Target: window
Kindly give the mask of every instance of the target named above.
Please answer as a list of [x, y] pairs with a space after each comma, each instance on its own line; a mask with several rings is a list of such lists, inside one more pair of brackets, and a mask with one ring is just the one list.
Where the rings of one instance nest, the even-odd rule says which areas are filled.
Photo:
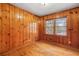
[[37, 28], [36, 27], [37, 24], [33, 22], [34, 23], [30, 23], [30, 32], [35, 33], [36, 33]]
[[45, 23], [45, 33], [48, 34], [63, 35], [67, 35], [67, 24], [66, 19], [68, 18], [64, 17], [63, 18], [59, 18], [54, 20], [47, 20]]
[[67, 33], [66, 29], [67, 31], [66, 26], [67, 28], [66, 24], [67, 26], [66, 22], [66, 18], [61, 18], [54, 20], [56, 21], [55, 26], [55, 34], [58, 35], [67, 35], [67, 34], [66, 31]]
[[46, 28], [45, 33], [48, 34], [53, 34], [54, 32], [54, 20], [47, 20], [45, 23], [45, 30]]

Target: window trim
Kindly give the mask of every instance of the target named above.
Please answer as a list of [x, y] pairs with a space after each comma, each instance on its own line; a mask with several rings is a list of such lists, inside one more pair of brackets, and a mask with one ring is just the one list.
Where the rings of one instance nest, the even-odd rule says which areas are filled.
[[[55, 32], [54, 29], [55, 29], [53, 25], [52, 27], [53, 29], [52, 33], [53, 32], [52, 34], [47, 34], [46, 31], [46, 21], [49, 21], [54, 19], [48, 19], [46, 20], [45, 19], [44, 26], [44, 31], [45, 29], [44, 33], [47, 35], [54, 35], [54, 32]], [[55, 22], [54, 21], [54, 23], [55, 23]]]
[[[60, 17], [55, 19], [55, 26], [54, 24], [55, 28], [55, 33], [53, 33], [58, 36], [67, 36], [67, 16], [63, 17]], [[63, 26], [56, 26], [56, 20], [61, 18], [66, 18], [66, 26], [65, 25], [64, 27], [66, 27], [66, 31], [66, 35], [58, 35], [60, 34], [57, 35], [56, 32], [56, 27], [63, 27]]]
[[[67, 16], [64, 16], [62, 17], [55, 18], [47, 19], [44, 21], [44, 31], [45, 29], [44, 33], [45, 35], [49, 35], [58, 36], [65, 36], [65, 38], [68, 34], [67, 25], [67, 18], [68, 20]], [[56, 19], [60, 19], [61, 18], [66, 18], [66, 27], [65, 25], [66, 29], [66, 35], [58, 35], [54, 32], [56, 32]], [[54, 29], [52, 30], [54, 30], [53, 34], [46, 34], [46, 28], [45, 27], [46, 21], [48, 21], [49, 20], [54, 20], [54, 27], [53, 25]]]

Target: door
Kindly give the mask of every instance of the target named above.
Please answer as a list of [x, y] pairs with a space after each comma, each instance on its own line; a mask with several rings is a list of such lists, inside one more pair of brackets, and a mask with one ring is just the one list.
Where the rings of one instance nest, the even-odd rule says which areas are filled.
[[70, 16], [70, 22], [69, 20], [70, 24], [69, 23], [70, 27], [69, 30], [68, 28], [70, 35], [69, 33], [70, 37], [70, 40], [67, 42], [69, 43], [71, 47], [79, 48], [78, 44], [79, 42], [78, 43], [79, 37], [78, 39], [79, 31], [79, 23], [78, 16], [78, 12], [76, 10], [71, 12], [69, 18]]

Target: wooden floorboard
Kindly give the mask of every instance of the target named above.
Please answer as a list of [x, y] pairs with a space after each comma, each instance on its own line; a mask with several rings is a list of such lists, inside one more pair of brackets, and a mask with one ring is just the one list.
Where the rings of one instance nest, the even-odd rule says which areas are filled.
[[39, 41], [35, 42], [34, 44], [27, 46], [25, 46], [19, 49], [13, 51], [12, 49], [12, 51], [1, 54], [3, 56], [79, 56], [79, 51], [74, 50], [62, 47], [55, 45], [43, 42], [39, 42], [41, 41], [37, 42]]

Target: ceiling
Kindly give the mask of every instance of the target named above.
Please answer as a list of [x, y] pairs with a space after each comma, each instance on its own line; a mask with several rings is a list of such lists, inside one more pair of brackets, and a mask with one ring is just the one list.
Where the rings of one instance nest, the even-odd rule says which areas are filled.
[[36, 15], [41, 16], [42, 16], [53, 13], [65, 10], [77, 7], [79, 7], [79, 3], [47, 3], [45, 6], [41, 3], [12, 3], [12, 5], [14, 5], [18, 7], [28, 11]]

